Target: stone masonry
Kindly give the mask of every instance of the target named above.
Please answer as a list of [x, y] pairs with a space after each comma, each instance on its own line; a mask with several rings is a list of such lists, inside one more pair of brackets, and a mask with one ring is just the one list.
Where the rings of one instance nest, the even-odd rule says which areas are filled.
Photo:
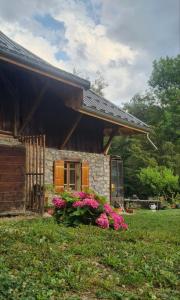
[[0, 135], [0, 145], [7, 145], [12, 146], [21, 145], [21, 143], [17, 140], [19, 139], [16, 139], [11, 136]]
[[[89, 184], [91, 188], [100, 194], [106, 196], [109, 200], [110, 196], [110, 156], [101, 154], [83, 152], [64, 150], [59, 150], [52, 148], [46, 148], [45, 153], [45, 184], [53, 184], [53, 165], [55, 160], [80, 159], [80, 161], [89, 161]], [[11, 137], [7, 137], [0, 135], [0, 145], [13, 145], [11, 146], [22, 144], [18, 140]]]
[[106, 196], [109, 201], [110, 193], [110, 157], [102, 154], [90, 153], [65, 150], [59, 150], [51, 148], [46, 148], [46, 154], [45, 152], [46, 157], [45, 168], [45, 183], [48, 184], [52, 184], [53, 182], [53, 164], [55, 160], [62, 160], [75, 159], [75, 160], [79, 159], [82, 161], [88, 161], [89, 163], [89, 173], [90, 171], [89, 178], [89, 182], [90, 188], [91, 188], [100, 194]]

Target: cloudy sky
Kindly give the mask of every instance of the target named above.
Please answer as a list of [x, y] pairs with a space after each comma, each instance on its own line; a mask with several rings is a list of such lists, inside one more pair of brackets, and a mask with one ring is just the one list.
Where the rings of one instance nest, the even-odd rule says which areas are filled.
[[66, 70], [72, 72], [74, 68], [84, 77], [89, 77], [92, 81], [96, 76], [96, 72], [100, 71], [109, 85], [104, 91], [107, 98], [115, 103], [120, 105], [129, 100], [135, 93], [144, 91], [147, 87], [147, 81], [150, 74], [153, 60], [163, 56], [174, 56], [180, 53], [180, 0], [65, 0], [0, 0], [0, 29], [11, 38], [50, 63]]

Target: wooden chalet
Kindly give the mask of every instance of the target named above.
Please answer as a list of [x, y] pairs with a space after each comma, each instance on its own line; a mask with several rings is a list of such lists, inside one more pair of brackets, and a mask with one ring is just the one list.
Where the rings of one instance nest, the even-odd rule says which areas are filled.
[[[53, 66], [30, 52], [0, 32], [0, 214], [17, 213], [28, 211], [43, 212], [44, 204], [44, 184], [54, 184], [57, 192], [67, 189], [80, 190], [91, 188], [104, 195], [113, 201], [121, 201], [123, 196], [122, 165], [121, 159], [117, 157], [109, 157], [108, 152], [113, 137], [119, 135], [145, 134], [149, 131], [149, 127], [137, 118], [123, 111], [117, 106], [90, 90], [90, 82]], [[104, 146], [104, 136], [109, 138]]]

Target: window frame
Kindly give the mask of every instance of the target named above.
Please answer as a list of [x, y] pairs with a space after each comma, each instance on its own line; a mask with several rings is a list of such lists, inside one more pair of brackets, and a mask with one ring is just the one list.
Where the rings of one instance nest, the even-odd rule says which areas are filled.
[[[54, 184], [55, 192], [60, 193], [64, 191], [67, 185], [65, 184], [64, 183], [64, 166], [65, 162], [72, 162], [77, 163], [77, 171], [76, 173], [78, 176], [78, 179], [75, 186], [76, 190], [80, 190], [85, 191], [88, 189], [89, 189], [89, 184], [90, 168], [88, 160], [76, 159], [70, 159], [66, 157], [62, 159], [60, 159], [54, 160], [54, 164], [53, 171], [54, 172], [53, 176], [53, 180]], [[80, 173], [78, 174], [77, 173], [78, 171]], [[67, 189], [68, 191], [68, 186]]]
[[[80, 161], [74, 160], [64, 160], [64, 189], [67, 190], [73, 190], [75, 191], [81, 189], [81, 184], [82, 170], [82, 163]], [[71, 183], [71, 170], [74, 170], [74, 179], [75, 179], [73, 183]], [[80, 177], [80, 185], [78, 188], [78, 177]], [[71, 164], [74, 164], [74, 167], [71, 167]], [[65, 172], [66, 170], [66, 174], [65, 176]], [[78, 173], [79, 171], [79, 175]]]

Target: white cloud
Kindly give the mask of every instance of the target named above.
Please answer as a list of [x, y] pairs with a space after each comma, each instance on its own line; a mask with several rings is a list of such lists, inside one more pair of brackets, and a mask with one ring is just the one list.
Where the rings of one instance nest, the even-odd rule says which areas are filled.
[[[143, 85], [135, 83], [135, 77], [133, 82], [132, 74], [130, 74], [127, 67], [135, 63], [140, 53], [121, 43], [112, 41], [106, 34], [106, 27], [100, 24], [97, 24], [84, 13], [78, 17], [74, 11], [74, 8], [70, 9], [69, 6], [64, 6], [63, 10], [53, 16], [59, 21], [63, 21], [66, 29], [65, 36], [68, 42], [64, 47], [64, 49], [70, 58], [70, 61], [64, 62], [63, 65], [67, 70], [72, 70], [72, 66], [79, 70], [91, 78], [95, 78], [97, 71], [100, 71], [109, 85], [105, 90], [105, 94], [109, 99], [120, 103], [121, 99], [126, 100], [134, 94], [129, 94], [130, 89], [128, 85], [139, 87]], [[122, 65], [126, 65], [123, 68]]]
[[41, 58], [45, 60], [54, 65], [59, 66], [59, 62], [55, 59], [55, 54], [57, 51], [57, 47], [52, 45], [44, 38], [40, 36], [36, 36], [26, 28], [22, 28], [18, 23], [13, 24], [5, 23], [1, 26], [2, 31], [15, 41], [20, 44], [25, 48], [29, 50]]

